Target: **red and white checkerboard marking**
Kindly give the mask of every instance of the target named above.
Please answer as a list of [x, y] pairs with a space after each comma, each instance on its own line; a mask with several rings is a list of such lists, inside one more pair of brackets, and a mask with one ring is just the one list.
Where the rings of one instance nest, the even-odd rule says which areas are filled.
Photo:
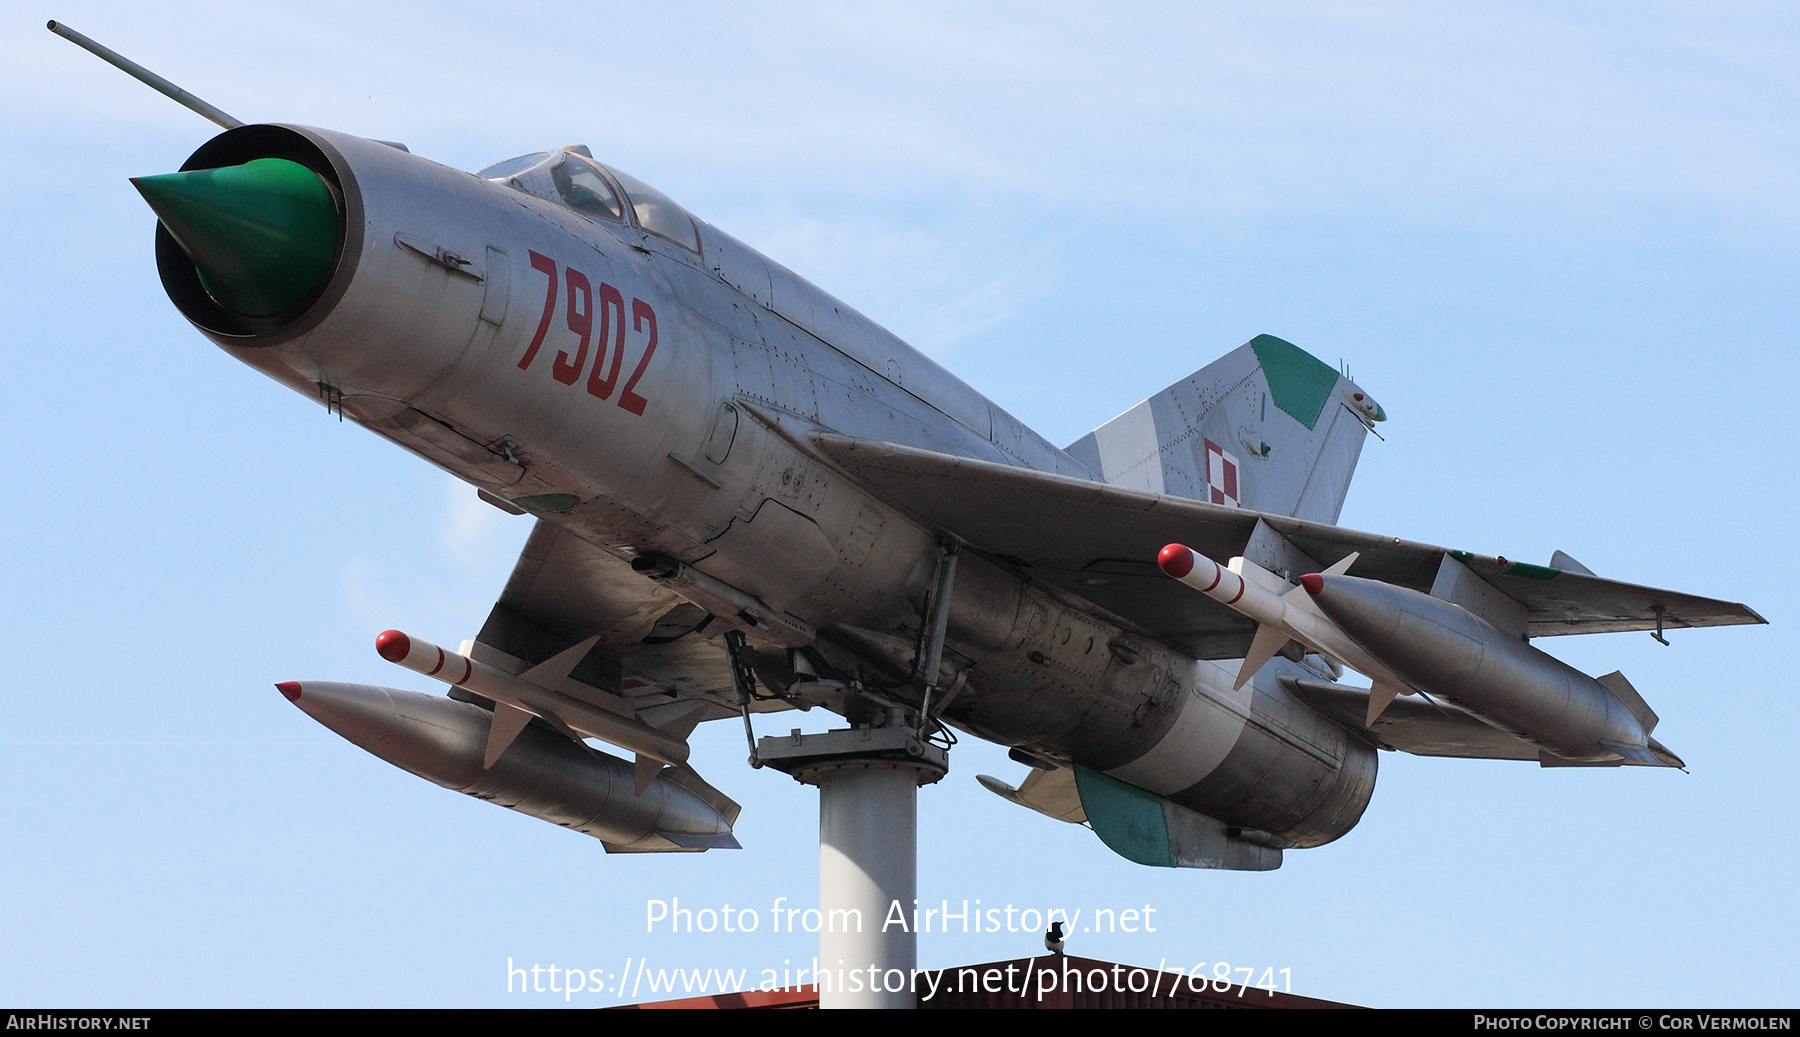
[[1210, 440], [1205, 440], [1205, 445], [1210, 502], [1231, 507], [1240, 507], [1238, 479], [1239, 464], [1237, 457], [1223, 451], [1221, 447]]

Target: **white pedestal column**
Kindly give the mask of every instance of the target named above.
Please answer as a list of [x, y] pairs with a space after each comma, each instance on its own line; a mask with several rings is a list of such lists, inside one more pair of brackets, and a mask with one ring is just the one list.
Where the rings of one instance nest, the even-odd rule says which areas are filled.
[[[820, 792], [820, 907], [824, 926], [820, 934], [820, 1008], [913, 1008], [912, 971], [916, 963], [916, 938], [910, 927], [916, 892], [916, 816], [918, 769], [915, 765], [882, 761], [851, 764], [814, 773]], [[906, 924], [885, 927], [895, 904]]]

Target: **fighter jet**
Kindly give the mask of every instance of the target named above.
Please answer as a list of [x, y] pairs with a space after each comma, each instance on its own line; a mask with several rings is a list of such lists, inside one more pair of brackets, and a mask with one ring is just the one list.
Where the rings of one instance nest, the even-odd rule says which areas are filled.
[[[858, 731], [895, 730], [916, 756], [963, 733], [1005, 745], [1030, 772], [1020, 783], [980, 779], [1006, 799], [1064, 822], [1086, 823], [1116, 852], [1145, 865], [1271, 870], [1287, 850], [1331, 843], [1356, 825], [1373, 794], [1379, 750], [1577, 766], [1682, 766], [1652, 735], [1657, 716], [1620, 673], [1592, 679], [1543, 653], [1532, 640], [1552, 635], [1762, 623], [1749, 607], [1600, 577], [1560, 552], [1543, 566], [1336, 526], [1366, 435], [1388, 415], [1363, 386], [1286, 340], [1261, 334], [1061, 448], [862, 314], [581, 146], [547, 148], [468, 173], [389, 144], [314, 127], [229, 122], [176, 172], [133, 181], [157, 217], [155, 250], [162, 283], [177, 310], [228, 355], [460, 478], [491, 505], [537, 521], [522, 557], [484, 624], [455, 651], [400, 630], [376, 638], [382, 657], [451, 685], [448, 698], [359, 685], [283, 681], [282, 694], [351, 741], [428, 780], [594, 835], [612, 852], [691, 851], [731, 847], [738, 807], [693, 771], [686, 743], [696, 724], [823, 707]], [[635, 755], [632, 762], [592, 748], [590, 738]]]

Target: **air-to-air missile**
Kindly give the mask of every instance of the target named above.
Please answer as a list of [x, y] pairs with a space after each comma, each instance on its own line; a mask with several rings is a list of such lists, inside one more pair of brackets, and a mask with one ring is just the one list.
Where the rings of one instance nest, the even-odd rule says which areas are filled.
[[484, 764], [492, 721], [488, 711], [474, 704], [398, 689], [329, 682], [287, 682], [277, 686], [290, 701], [328, 728], [385, 761], [439, 785], [596, 837], [612, 852], [660, 852], [739, 847], [731, 829], [740, 808], [685, 767], [665, 770], [640, 793], [632, 765], [533, 723], [523, 728], [491, 767]]
[[[1381, 665], [1314, 608], [1303, 594], [1295, 587], [1250, 560], [1239, 557], [1226, 566], [1181, 544], [1168, 544], [1159, 553], [1158, 562], [1165, 573], [1257, 622], [1257, 633], [1233, 685], [1240, 688], [1291, 639], [1373, 678], [1384, 686], [1400, 684], [1400, 679]], [[1357, 557], [1353, 553], [1337, 564], [1344, 568]]]
[[489, 739], [487, 765], [506, 751], [508, 740], [534, 716], [559, 724], [579, 736], [596, 738], [672, 767], [685, 763], [689, 754], [686, 736], [698, 721], [699, 707], [688, 717], [660, 730], [641, 721], [627, 699], [590, 691], [581, 699], [556, 687], [592, 648], [592, 640], [583, 642], [518, 676], [394, 629], [385, 631], [376, 638], [377, 652], [387, 661], [490, 699], [499, 704], [494, 715], [495, 735]]
[[1169, 544], [1158, 554], [1164, 572], [1258, 623], [1257, 635], [1239, 678], [1240, 684], [1291, 639], [1373, 679], [1366, 723], [1371, 726], [1396, 696], [1418, 692], [1441, 699], [1542, 750], [1545, 764], [1614, 764], [1623, 761], [1656, 766], [1682, 766], [1680, 759], [1649, 737], [1658, 719], [1621, 673], [1592, 679], [1457, 605], [1405, 587], [1343, 575], [1357, 557], [1353, 553], [1323, 573], [1306, 573], [1296, 587], [1247, 559], [1234, 557], [1226, 567], [1180, 544]]

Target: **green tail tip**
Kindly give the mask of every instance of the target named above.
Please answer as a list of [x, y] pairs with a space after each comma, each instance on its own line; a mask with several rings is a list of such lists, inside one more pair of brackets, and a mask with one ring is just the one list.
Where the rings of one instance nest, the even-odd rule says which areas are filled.
[[207, 292], [224, 308], [248, 316], [270, 316], [283, 312], [305, 299], [329, 276], [337, 250], [340, 220], [332, 192], [315, 172], [294, 161], [264, 157], [233, 166], [135, 178], [131, 181], [193, 263]]

